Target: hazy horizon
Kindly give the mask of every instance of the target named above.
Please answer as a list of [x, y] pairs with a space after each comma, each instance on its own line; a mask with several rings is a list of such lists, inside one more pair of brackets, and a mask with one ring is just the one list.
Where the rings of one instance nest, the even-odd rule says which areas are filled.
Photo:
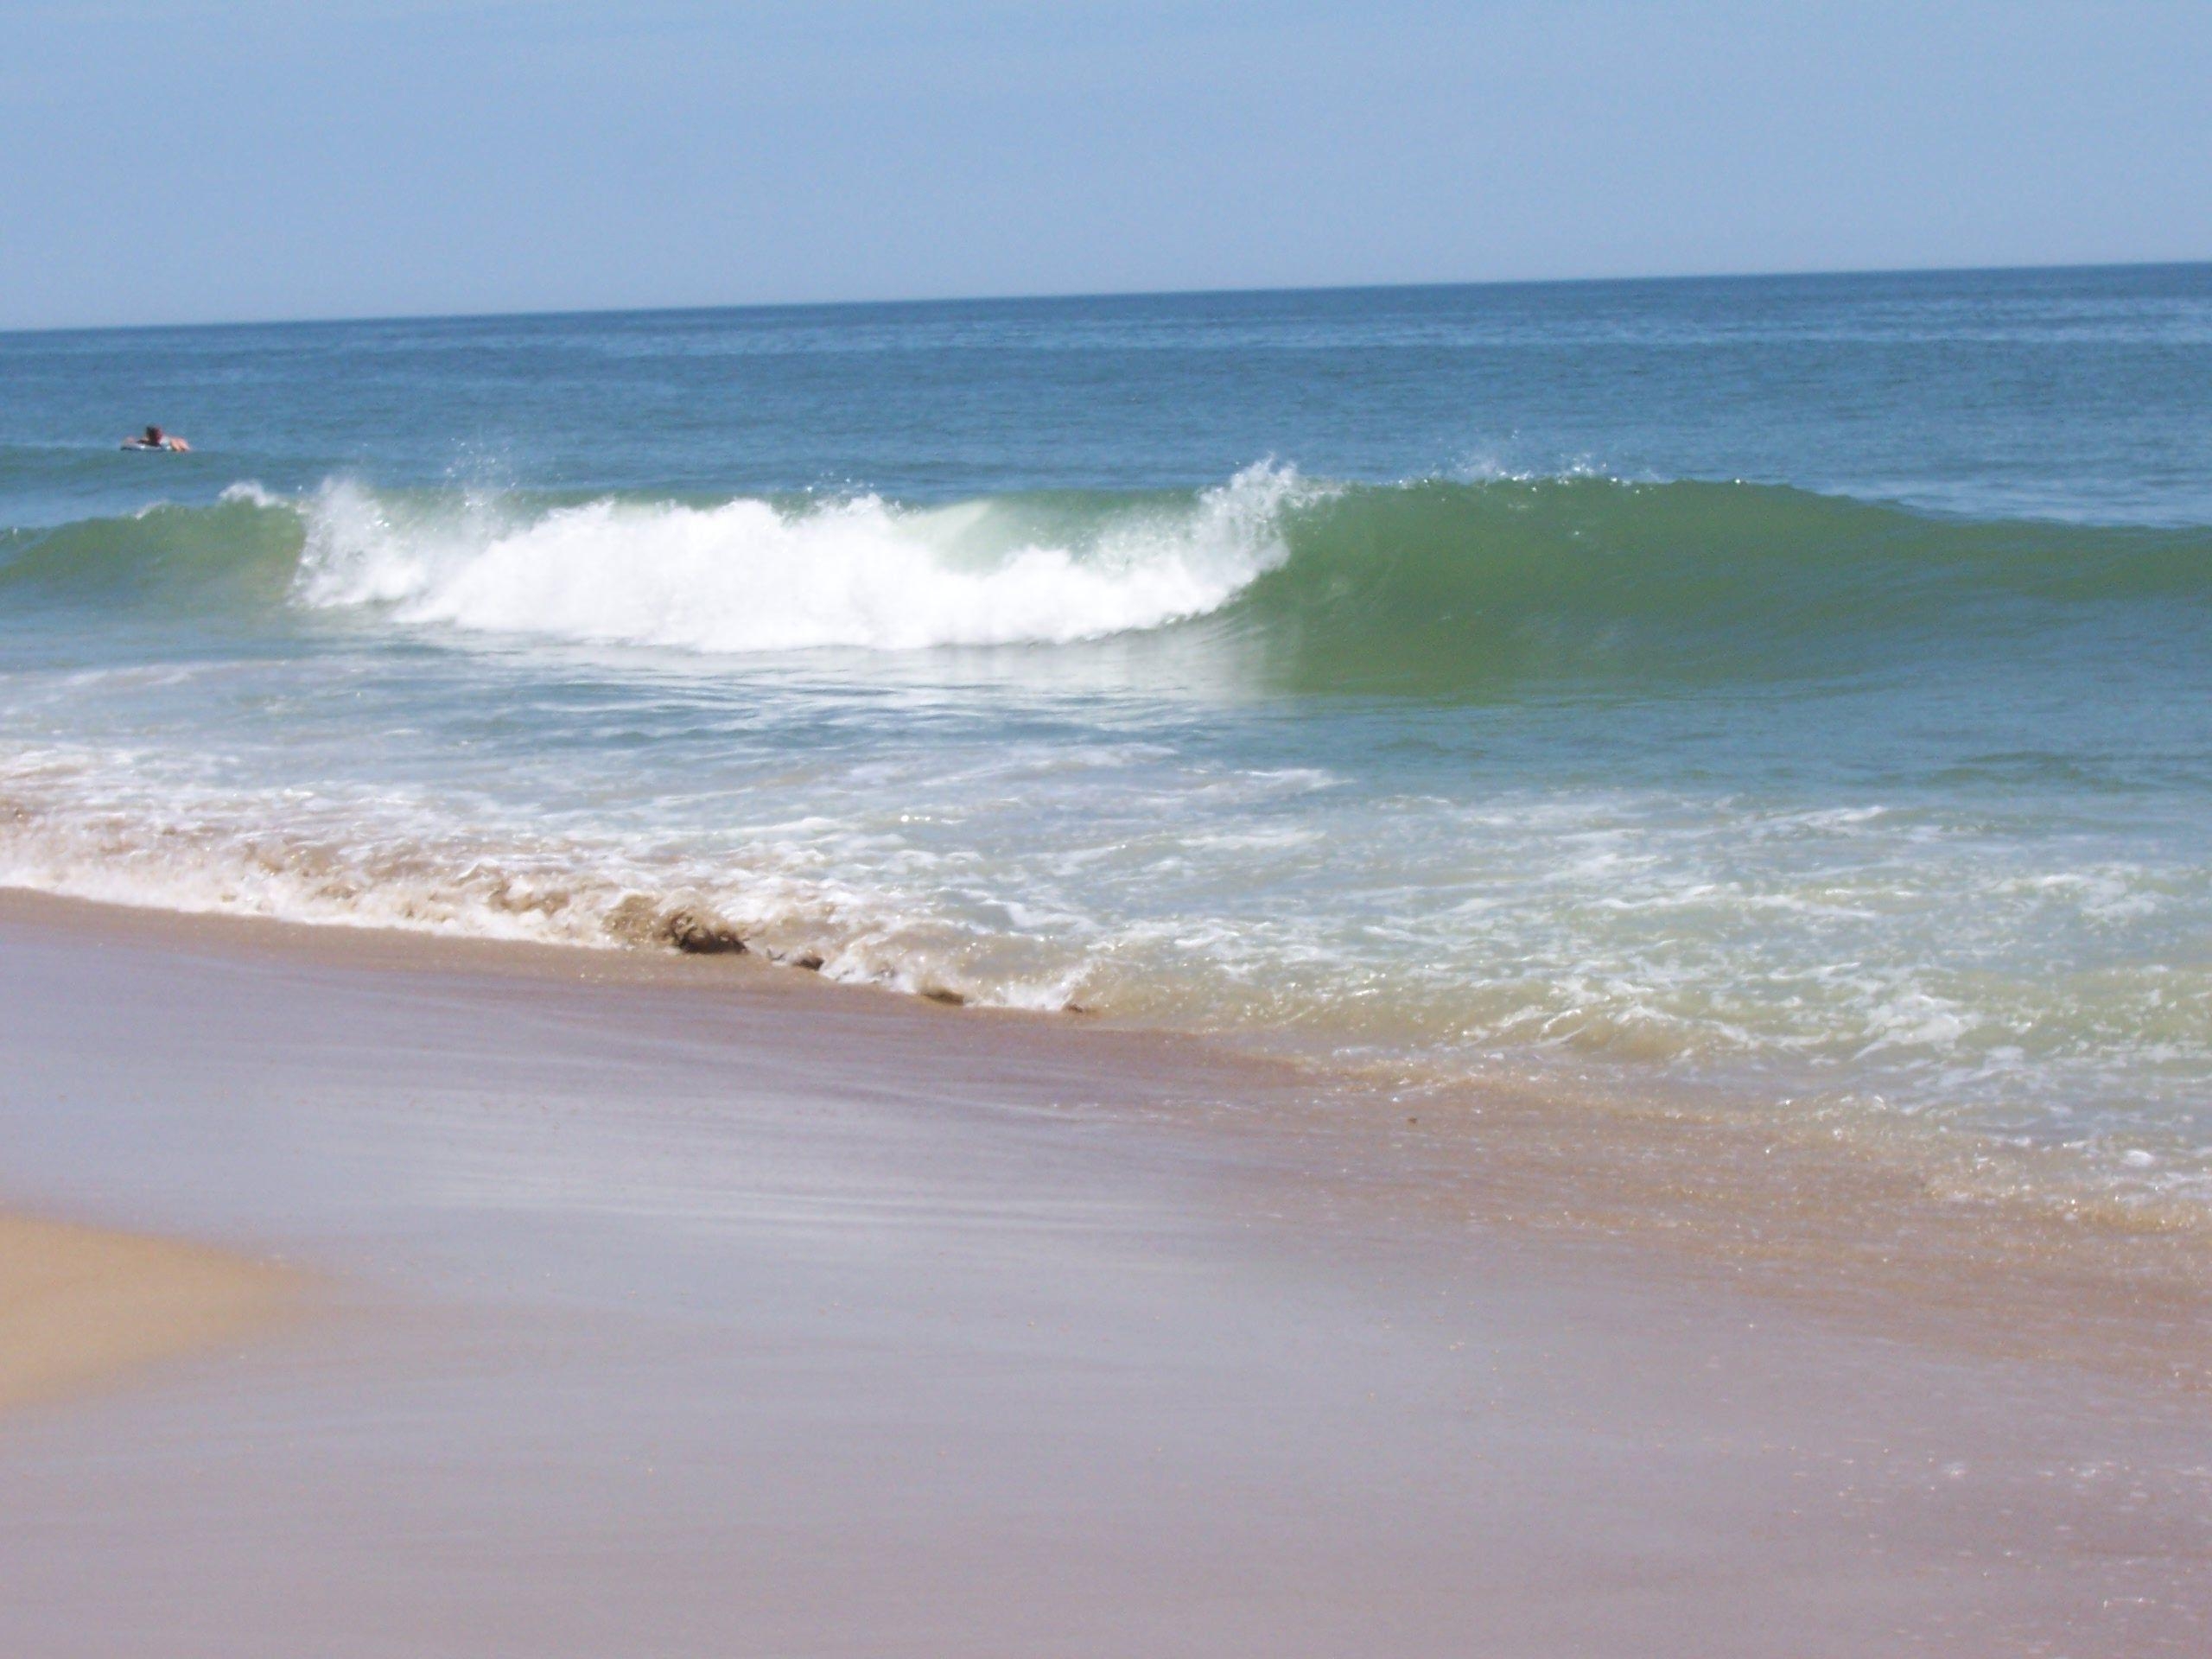
[[524, 308], [485, 311], [426, 311], [340, 313], [280, 316], [181, 318], [166, 321], [65, 323], [0, 327], [0, 336], [46, 334], [474, 321], [753, 311], [1018, 304], [1218, 296], [1496, 289], [1816, 281], [2159, 270], [2212, 266], [2211, 257], [2051, 263], [2005, 265], [1939, 265], [1744, 270], [1706, 270], [1388, 282], [954, 294], [915, 294], [623, 305]]

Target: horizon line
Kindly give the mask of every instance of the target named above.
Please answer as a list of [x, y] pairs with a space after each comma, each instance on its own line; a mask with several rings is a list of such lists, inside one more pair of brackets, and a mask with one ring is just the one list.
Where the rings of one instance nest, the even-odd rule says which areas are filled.
[[1478, 289], [1628, 286], [1683, 283], [2164, 270], [2212, 264], [2212, 257], [1999, 264], [1921, 265], [1695, 271], [1645, 274], [1113, 289], [1092, 289], [791, 300], [317, 315], [260, 318], [234, 317], [176, 321], [42, 324], [0, 327], [0, 338], [48, 334], [359, 326], [391, 323], [467, 322], [575, 318], [982, 305], [1052, 304], [1086, 301], [1169, 299]]

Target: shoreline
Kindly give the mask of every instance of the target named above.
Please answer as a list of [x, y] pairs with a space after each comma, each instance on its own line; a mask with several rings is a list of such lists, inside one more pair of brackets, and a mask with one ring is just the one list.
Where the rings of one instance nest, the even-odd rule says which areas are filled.
[[724, 961], [636, 960], [129, 913], [16, 898], [0, 902], [1, 1185], [46, 1209], [268, 1251], [338, 1287], [341, 1313], [133, 1389], [10, 1419], [0, 1441], [0, 1642], [55, 1656], [470, 1653], [808, 1652], [828, 1656], [1444, 1655], [1767, 1659], [1780, 1628], [1808, 1655], [2201, 1652], [2212, 1557], [2204, 1396], [2152, 1362], [2083, 1352], [2089, 1332], [2151, 1344], [2156, 1309], [2139, 1298], [2101, 1314], [2086, 1284], [2057, 1311], [2071, 1342], [1955, 1320], [1974, 1282], [1913, 1298], [1812, 1256], [1839, 1215], [1824, 1192], [1788, 1249], [1749, 1227], [1732, 1253], [1655, 1227], [1660, 1187], [1627, 1144], [1562, 1202], [1588, 1147], [1531, 1148], [1541, 1115], [1494, 1100], [1461, 1117], [1318, 1091], [1310, 1077], [1169, 1035], [938, 1007]]
[[2192, 1393], [2212, 1389], [2212, 1220], [2190, 1207], [2102, 1204], [2026, 1185], [2026, 1155], [1918, 1126], [1758, 1120], [1672, 1096], [1642, 1101], [1462, 1081], [1408, 1085], [1249, 1051], [1236, 1040], [1077, 1014], [952, 1005], [878, 986], [838, 982], [755, 955], [616, 949], [154, 908], [0, 887], [0, 931], [25, 925], [82, 934], [125, 950], [138, 943], [398, 976], [438, 975], [730, 998], [802, 1009], [857, 1009], [923, 1040], [1016, 1055], [1035, 1046], [1108, 1077], [1135, 1071], [1189, 1096], [1179, 1128], [1325, 1160], [1373, 1202], [1445, 1225], [1491, 1227], [1652, 1251], [1681, 1272], [1863, 1323], [1875, 1336], [2149, 1377]]

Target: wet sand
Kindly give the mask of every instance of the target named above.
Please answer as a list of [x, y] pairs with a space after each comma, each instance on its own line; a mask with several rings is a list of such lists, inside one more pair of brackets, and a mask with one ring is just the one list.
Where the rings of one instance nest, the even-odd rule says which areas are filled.
[[[2212, 1646], [2212, 1406], [2199, 1382], [2206, 1328], [2186, 1243], [2122, 1258], [2030, 1245], [2034, 1225], [1954, 1216], [1878, 1158], [1819, 1175], [1808, 1151], [1713, 1138], [1693, 1193], [1658, 1146], [1515, 1100], [1357, 1102], [1286, 1069], [1096, 1023], [985, 1016], [830, 987], [793, 972], [148, 916], [10, 895], [0, 909], [0, 1192], [26, 1208], [183, 1238], [312, 1273], [325, 1317], [281, 1323], [71, 1402], [0, 1419], [0, 1650], [44, 1655], [1684, 1655], [2202, 1653]], [[1709, 1224], [1734, 1184], [1750, 1219], [1734, 1236]]]

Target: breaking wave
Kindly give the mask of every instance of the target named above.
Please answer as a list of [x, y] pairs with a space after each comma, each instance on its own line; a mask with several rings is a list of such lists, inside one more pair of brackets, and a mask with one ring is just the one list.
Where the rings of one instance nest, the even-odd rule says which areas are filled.
[[1257, 467], [1192, 500], [1151, 499], [1101, 512], [1080, 500], [985, 500], [935, 509], [899, 508], [872, 496], [792, 508], [752, 498], [708, 506], [593, 500], [508, 523], [490, 505], [447, 522], [415, 520], [351, 486], [327, 488], [308, 510], [296, 593], [310, 607], [382, 606], [398, 621], [584, 641], [739, 653], [840, 646], [883, 650], [1066, 643], [1143, 630], [1212, 612], [1287, 555], [1280, 536], [1282, 510], [1315, 494], [1290, 472]]
[[1296, 689], [1448, 693], [1517, 680], [1796, 675], [1893, 654], [2010, 646], [2118, 604], [2212, 604], [2212, 531], [1954, 519], [1775, 486], [1576, 477], [1328, 486], [1262, 464], [1205, 492], [1016, 494], [925, 508], [869, 497], [699, 502], [385, 493], [336, 481], [297, 501], [236, 486], [219, 502], [0, 536], [0, 590], [19, 601], [268, 612], [476, 635], [741, 655], [836, 647], [895, 652], [939, 647], [1066, 646], [1111, 638], [1161, 638], [1215, 652], [1273, 683]]

